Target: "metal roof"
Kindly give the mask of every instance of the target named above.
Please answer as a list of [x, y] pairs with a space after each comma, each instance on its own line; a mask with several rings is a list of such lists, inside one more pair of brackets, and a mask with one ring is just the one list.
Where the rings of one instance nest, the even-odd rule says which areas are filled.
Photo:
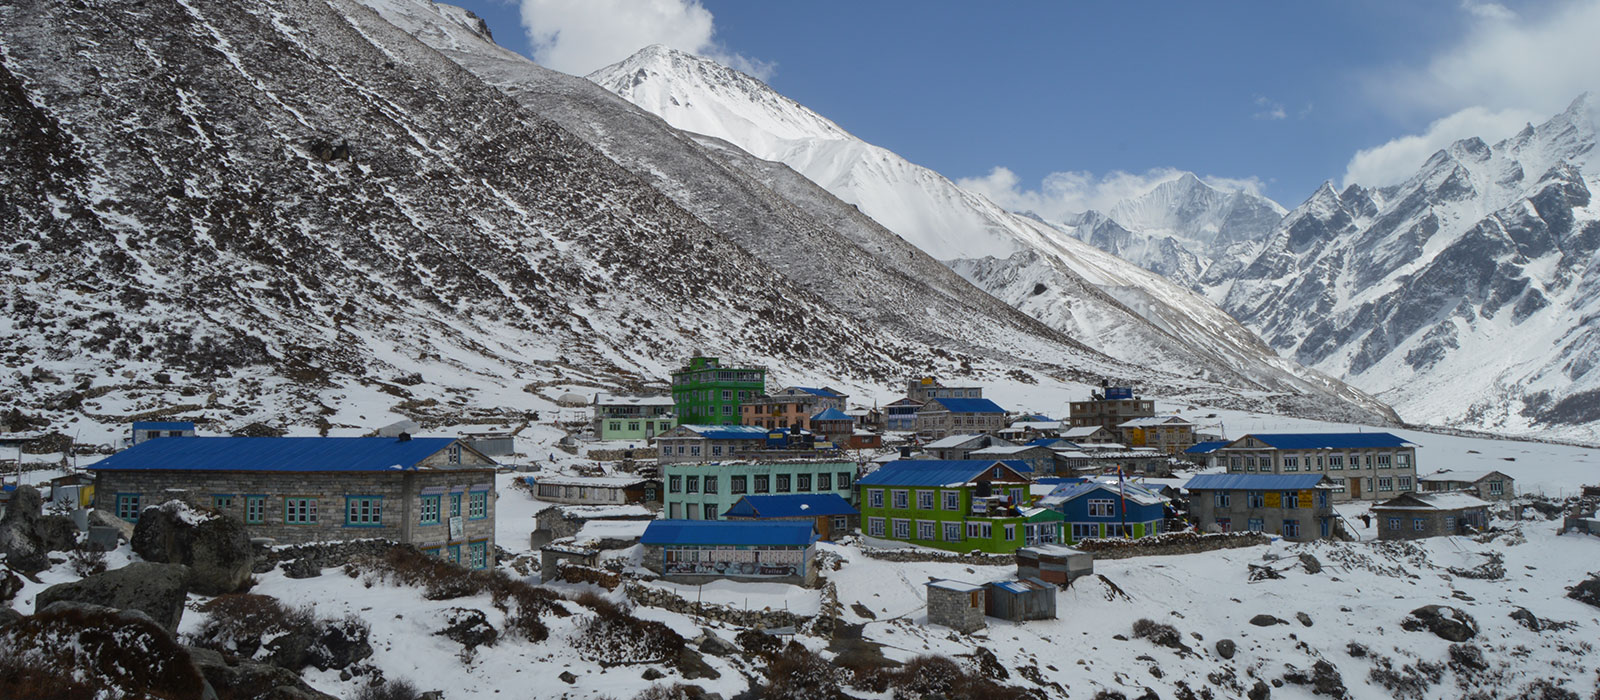
[[887, 464], [857, 480], [858, 485], [881, 486], [958, 486], [971, 482], [996, 464], [1002, 464], [1024, 476], [1033, 470], [1023, 462], [1015, 460], [902, 460]]
[[1384, 432], [1360, 432], [1356, 433], [1300, 433], [1278, 434], [1249, 434], [1233, 443], [1252, 437], [1274, 448], [1287, 450], [1306, 449], [1346, 449], [1402, 447], [1413, 444], [1395, 435]]
[[981, 590], [985, 587], [980, 584], [974, 584], [947, 579], [929, 580], [925, 585], [931, 587], [960, 592], [972, 592]]
[[688, 429], [703, 438], [715, 440], [765, 439], [769, 430], [758, 426], [736, 425], [681, 425], [678, 427]]
[[[981, 441], [982, 439], [991, 437], [981, 433], [971, 433], [967, 434], [962, 434], [950, 435], [935, 441], [929, 443], [923, 446], [924, 449], [946, 449], [959, 447], [975, 441]], [[991, 438], [1000, 442], [1011, 443], [1001, 440]]]
[[853, 421], [854, 418], [835, 408], [830, 407], [810, 417], [811, 421]]
[[792, 518], [858, 514], [857, 510], [838, 494], [829, 493], [825, 494], [757, 495], [744, 496], [724, 513], [724, 517], [773, 518]]
[[1449, 511], [1473, 508], [1488, 508], [1490, 503], [1468, 493], [1460, 492], [1444, 492], [1440, 493], [1407, 493], [1390, 500], [1375, 504], [1371, 507], [1373, 511], [1386, 510], [1434, 510]]
[[1124, 497], [1141, 505], [1157, 505], [1167, 502], [1169, 499], [1132, 483], [1121, 484], [1090, 481], [1085, 483], [1071, 484], [1063, 484], [1038, 501], [1039, 505], [1052, 508], [1102, 490], [1119, 498]]
[[1320, 474], [1203, 474], [1191, 478], [1183, 487], [1188, 490], [1247, 490], [1270, 491], [1303, 490], [1317, 487], [1327, 478]]
[[812, 523], [803, 521], [734, 521], [712, 520], [655, 520], [650, 522], [641, 539], [641, 543], [651, 545], [749, 546], [808, 546], [815, 541]]
[[1441, 470], [1425, 476], [1419, 477], [1419, 481], [1434, 482], [1456, 482], [1475, 483], [1492, 475], [1499, 474], [1506, 478], [1511, 478], [1495, 470], [1481, 471], [1465, 471]]
[[124, 470], [331, 472], [377, 471], [416, 469], [421, 462], [458, 441], [454, 438], [413, 438], [404, 441], [385, 437], [164, 437], [145, 441], [86, 467], [95, 471]]
[[1123, 428], [1168, 425], [1194, 425], [1193, 423], [1178, 416], [1153, 416], [1149, 417], [1140, 417], [1134, 418], [1119, 424], [1118, 426]]
[[191, 421], [135, 421], [132, 424], [131, 430], [195, 430], [195, 424]]
[[835, 398], [843, 396], [835, 391], [825, 388], [804, 387], [800, 386], [794, 386], [789, 389], [820, 397]]
[[977, 398], [936, 398], [928, 400], [930, 404], [937, 402], [950, 412], [957, 413], [1005, 413], [1005, 410], [989, 399]]
[[1229, 441], [1208, 441], [1206, 442], [1199, 442], [1185, 450], [1185, 454], [1209, 454], [1232, 443]]

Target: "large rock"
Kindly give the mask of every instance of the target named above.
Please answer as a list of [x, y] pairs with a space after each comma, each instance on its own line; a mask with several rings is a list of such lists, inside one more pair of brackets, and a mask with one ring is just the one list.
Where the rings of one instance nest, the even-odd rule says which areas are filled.
[[4, 555], [10, 568], [25, 574], [31, 574], [44, 570], [50, 566], [43, 540], [39, 533], [39, 521], [42, 510], [43, 500], [37, 489], [27, 484], [16, 488], [7, 504], [5, 515], [0, 518], [0, 554]]
[[297, 673], [275, 665], [240, 660], [231, 665], [217, 652], [205, 648], [189, 647], [189, 653], [208, 682], [222, 700], [234, 698], [261, 698], [265, 700], [336, 700], [335, 696], [324, 694], [307, 685]]
[[192, 577], [191, 586], [195, 592], [206, 595], [217, 595], [239, 591], [245, 588], [252, 572], [254, 555], [248, 535], [243, 523], [233, 516], [195, 509], [179, 501], [170, 501], [157, 508], [147, 508], [141, 514], [131, 540], [133, 550], [146, 561], [182, 564], [190, 568]]
[[74, 694], [38, 695], [38, 691], [76, 686], [102, 689], [95, 697], [190, 698], [197, 700], [220, 700], [199, 670], [187, 649], [175, 641], [173, 633], [140, 612], [75, 602], [56, 602], [0, 628], [0, 652], [28, 660], [21, 670], [21, 687], [32, 689], [15, 697], [80, 697]]
[[70, 516], [57, 514], [43, 515], [37, 522], [36, 531], [39, 535], [41, 544], [46, 551], [62, 552], [74, 550], [78, 542], [79, 528]]
[[1427, 630], [1439, 637], [1454, 642], [1463, 642], [1475, 636], [1479, 629], [1472, 617], [1460, 609], [1448, 606], [1430, 605], [1413, 610], [1402, 623], [1402, 628], [1411, 631]]
[[41, 610], [58, 601], [69, 601], [142, 612], [170, 631], [175, 631], [181, 619], [191, 576], [190, 571], [183, 565], [137, 562], [121, 568], [85, 578], [80, 581], [55, 585], [39, 593], [35, 599], [35, 610]]
[[0, 563], [0, 607], [9, 603], [22, 588], [24, 584], [22, 578], [4, 565]]

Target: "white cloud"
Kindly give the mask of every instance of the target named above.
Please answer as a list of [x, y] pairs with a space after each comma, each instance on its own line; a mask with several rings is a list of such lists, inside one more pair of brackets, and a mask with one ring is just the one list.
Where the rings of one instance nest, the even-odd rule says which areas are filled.
[[[1085, 171], [1052, 173], [1043, 178], [1038, 189], [1026, 189], [1016, 174], [1008, 168], [997, 166], [984, 177], [958, 179], [958, 186], [986, 197], [1003, 208], [1016, 211], [1031, 211], [1047, 218], [1057, 220], [1091, 209], [1104, 212], [1119, 201], [1143, 195], [1162, 183], [1177, 179], [1187, 172], [1172, 168], [1156, 168], [1141, 174], [1115, 171], [1099, 176]], [[1265, 184], [1258, 178], [1227, 178], [1202, 175], [1201, 180], [1213, 187], [1226, 191], [1242, 191], [1261, 196]]]
[[1399, 183], [1410, 177], [1433, 154], [1458, 140], [1475, 136], [1491, 143], [1510, 136], [1530, 122], [1539, 120], [1539, 114], [1525, 110], [1490, 110], [1480, 107], [1470, 107], [1433, 122], [1422, 134], [1399, 137], [1379, 146], [1358, 151], [1348, 164], [1344, 179], [1346, 185], [1357, 182], [1369, 186], [1382, 186]]
[[1277, 102], [1263, 96], [1257, 96], [1253, 102], [1260, 110], [1253, 114], [1253, 118], [1259, 120], [1281, 120], [1287, 117], [1286, 111], [1282, 103]]
[[1491, 21], [1509, 21], [1515, 19], [1517, 14], [1498, 2], [1476, 2], [1472, 0], [1462, 0], [1461, 6], [1464, 10], [1478, 18]]
[[576, 75], [583, 75], [626, 58], [645, 46], [659, 44], [711, 59], [764, 80], [770, 78], [774, 65], [730, 52], [714, 41], [715, 28], [713, 15], [696, 0], [521, 0], [521, 18], [534, 52], [534, 60], [546, 67]]

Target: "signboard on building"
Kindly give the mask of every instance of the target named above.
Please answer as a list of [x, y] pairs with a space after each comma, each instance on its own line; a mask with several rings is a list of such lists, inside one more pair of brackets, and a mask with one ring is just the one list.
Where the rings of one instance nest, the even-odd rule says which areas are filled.
[[1274, 491], [1264, 493], [1264, 507], [1269, 508], [1278, 508], [1282, 507], [1281, 498], [1281, 493]]
[[1306, 489], [1298, 492], [1297, 499], [1297, 507], [1308, 509], [1313, 507], [1313, 490]]
[[449, 518], [448, 522], [449, 536], [451, 540], [457, 540], [464, 537], [464, 522], [462, 516], [455, 516]]

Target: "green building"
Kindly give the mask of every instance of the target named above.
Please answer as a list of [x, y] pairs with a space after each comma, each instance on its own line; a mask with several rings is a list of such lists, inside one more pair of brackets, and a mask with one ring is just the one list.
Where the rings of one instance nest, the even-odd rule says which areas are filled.
[[598, 440], [622, 440], [646, 442], [676, 426], [673, 398], [667, 397], [652, 397], [618, 396], [602, 393], [596, 395], [593, 405], [593, 431]]
[[716, 357], [694, 356], [687, 366], [672, 373], [672, 395], [679, 423], [705, 425], [740, 424], [740, 402], [763, 395], [765, 391], [765, 370], [760, 368], [723, 368]]
[[1042, 541], [1060, 542], [1060, 515], [1025, 508], [1029, 497], [1029, 467], [1020, 461], [969, 460], [907, 460], [889, 463], [858, 480], [862, 529], [869, 536], [959, 552], [1011, 553], [1024, 546]]
[[660, 468], [663, 485], [663, 514], [670, 519], [716, 520], [745, 495], [820, 494], [834, 493], [853, 503], [855, 499], [854, 478], [857, 466], [851, 462], [823, 461], [756, 463], [662, 464]]

